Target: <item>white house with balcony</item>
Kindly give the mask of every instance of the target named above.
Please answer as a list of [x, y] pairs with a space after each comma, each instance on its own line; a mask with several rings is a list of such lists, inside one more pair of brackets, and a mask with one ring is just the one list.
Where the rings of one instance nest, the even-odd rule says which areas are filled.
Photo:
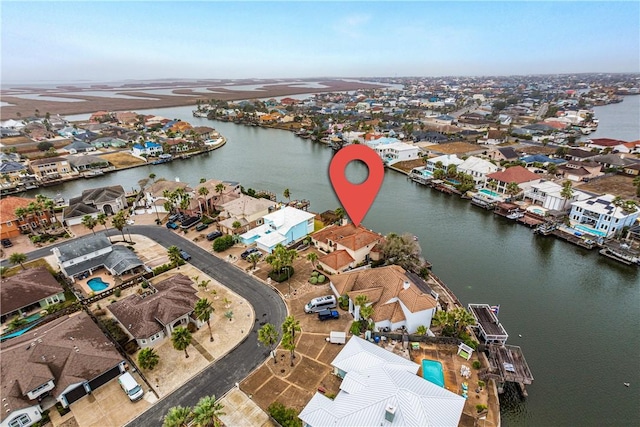
[[487, 179], [487, 175], [501, 170], [502, 168], [484, 159], [474, 156], [470, 156], [457, 166], [457, 170], [473, 177], [476, 188], [482, 188]]
[[398, 162], [418, 159], [421, 155], [421, 150], [419, 147], [399, 141], [388, 144], [377, 144], [374, 149], [386, 165], [391, 165]]
[[636, 205], [628, 205], [629, 209], [625, 211], [622, 206], [616, 206], [613, 202], [616, 197], [610, 194], [606, 194], [585, 200], [571, 203], [570, 220], [572, 227], [590, 234], [601, 237], [609, 237], [620, 231], [625, 227], [634, 225], [638, 218], [640, 210]]
[[458, 158], [456, 154], [446, 154], [448, 155], [443, 155], [431, 158], [427, 160], [425, 170], [431, 173], [438, 169], [437, 164], [440, 163], [442, 164], [442, 169], [446, 171], [449, 165], [454, 165], [457, 167], [464, 162], [462, 159]]
[[572, 189], [573, 196], [566, 200], [562, 195], [563, 187], [560, 185], [551, 181], [541, 181], [541, 182], [533, 184], [531, 186], [528, 190], [524, 192], [523, 198], [531, 200], [533, 203], [541, 205], [545, 209], [560, 211], [564, 211], [568, 210], [573, 202], [586, 200], [592, 197], [588, 194], [578, 190]]

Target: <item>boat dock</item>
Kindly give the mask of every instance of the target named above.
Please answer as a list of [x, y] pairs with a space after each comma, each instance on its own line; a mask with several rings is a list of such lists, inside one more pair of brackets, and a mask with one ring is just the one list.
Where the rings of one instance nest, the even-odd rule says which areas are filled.
[[567, 241], [571, 243], [589, 250], [593, 249], [596, 245], [596, 242], [590, 239], [583, 239], [582, 235], [578, 236], [574, 234], [570, 233], [559, 228], [556, 228], [549, 233], [563, 240]]

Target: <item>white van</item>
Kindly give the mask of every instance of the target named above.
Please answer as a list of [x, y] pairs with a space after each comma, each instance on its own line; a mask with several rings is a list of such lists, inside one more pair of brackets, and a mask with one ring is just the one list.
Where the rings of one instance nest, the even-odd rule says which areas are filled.
[[142, 388], [128, 371], [127, 373], [122, 374], [118, 379], [119, 384], [128, 396], [131, 401], [136, 401], [142, 398], [144, 394], [144, 392]]
[[315, 313], [325, 309], [335, 308], [337, 304], [336, 301], [336, 296], [332, 295], [325, 296], [319, 297], [312, 299], [309, 303], [305, 305], [304, 309], [305, 313]]

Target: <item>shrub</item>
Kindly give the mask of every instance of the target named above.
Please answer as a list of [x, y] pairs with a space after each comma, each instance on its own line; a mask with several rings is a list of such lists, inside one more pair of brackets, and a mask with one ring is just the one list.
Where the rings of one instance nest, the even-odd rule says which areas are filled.
[[480, 361], [479, 360], [475, 360], [472, 364], [472, 367], [475, 369], [480, 369], [481, 367], [482, 366]]
[[326, 277], [323, 275], [319, 275], [317, 279], [318, 283], [323, 283], [325, 281]]
[[361, 325], [359, 321], [354, 321], [351, 326], [350, 328], [350, 332], [354, 335], [360, 335]]
[[313, 275], [309, 280], [310, 283], [316, 285], [318, 281], [317, 277], [313, 277]]
[[220, 237], [213, 241], [213, 250], [216, 252], [222, 252], [232, 247], [234, 244], [233, 236], [229, 235], [225, 235], [227, 236]]
[[311, 274], [312, 277], [317, 277], [319, 274], [319, 272], [317, 271], [313, 271]]
[[154, 275], [158, 275], [165, 272], [169, 270], [174, 267], [170, 264], [163, 264], [153, 269], [153, 271]]
[[486, 384], [484, 381], [480, 380], [478, 381], [478, 385], [480, 388], [484, 388]]
[[195, 333], [197, 330], [197, 328], [195, 324], [190, 322], [187, 325], [187, 330], [191, 333]]
[[302, 422], [297, 416], [298, 414], [295, 409], [286, 407], [280, 402], [274, 402], [268, 407], [268, 411], [269, 415], [275, 419], [282, 427], [302, 427]]
[[95, 316], [105, 316], [106, 314], [106, 310], [104, 309], [100, 309], [100, 308], [94, 311], [94, 313]]
[[268, 276], [273, 280], [279, 283], [280, 283], [287, 280], [288, 278], [293, 277], [294, 273], [294, 268], [291, 266], [289, 266], [288, 269], [283, 269], [279, 271], [272, 270], [269, 274]]
[[131, 355], [135, 354], [139, 347], [136, 341], [137, 340], [129, 340], [124, 346], [124, 348], [127, 354]]
[[142, 282], [141, 286], [144, 290], [145, 289], [149, 287], [149, 284], [146, 280]]
[[339, 307], [343, 310], [348, 310], [349, 300], [348, 296], [344, 295], [343, 295], [338, 298]]
[[477, 413], [480, 413], [487, 409], [487, 405], [481, 404], [477, 404], [476, 407]]
[[120, 297], [121, 295], [121, 290], [120, 288], [116, 288], [114, 291], [114, 296], [116, 297]]
[[108, 319], [101, 320], [103, 325], [107, 330], [113, 338], [115, 340], [123, 346], [129, 341], [129, 339], [125, 332], [122, 329], [115, 319]]

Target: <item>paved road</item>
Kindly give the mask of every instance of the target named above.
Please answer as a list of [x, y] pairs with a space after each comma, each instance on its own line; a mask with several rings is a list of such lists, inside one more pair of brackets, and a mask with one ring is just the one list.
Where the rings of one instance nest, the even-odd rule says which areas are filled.
[[[208, 367], [202, 372], [171, 394], [162, 399], [137, 418], [130, 422], [128, 426], [155, 426], [162, 425], [162, 419], [170, 408], [177, 405], [194, 406], [203, 395], [212, 395], [221, 396], [233, 387], [235, 383], [242, 380], [268, 357], [267, 349], [258, 346], [257, 331], [263, 323], [270, 323], [279, 326], [287, 315], [287, 308], [280, 296], [272, 289], [250, 275], [210, 254], [203, 249], [177, 234], [163, 227], [143, 225], [139, 226], [129, 226], [131, 233], [147, 236], [165, 247], [175, 245], [187, 251], [192, 257], [190, 263], [244, 298], [252, 305], [257, 319], [250, 334], [231, 352]], [[51, 255], [51, 247], [39, 249], [28, 254], [29, 260]], [[116, 230], [110, 230], [110, 234], [121, 234]]]

